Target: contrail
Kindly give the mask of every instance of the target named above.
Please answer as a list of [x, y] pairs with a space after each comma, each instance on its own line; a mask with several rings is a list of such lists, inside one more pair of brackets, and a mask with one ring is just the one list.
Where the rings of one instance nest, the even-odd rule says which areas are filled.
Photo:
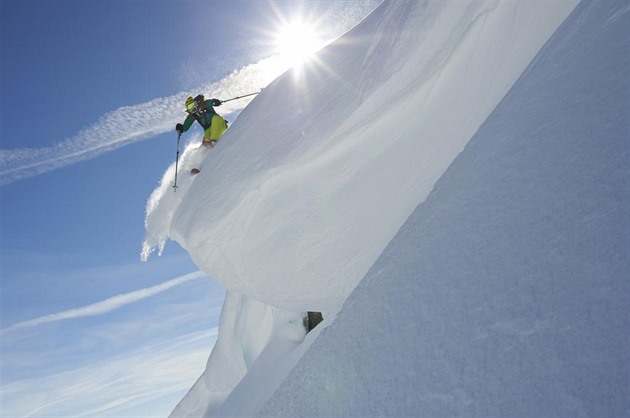
[[[174, 124], [182, 118], [182, 104], [187, 96], [203, 92], [218, 98], [226, 98], [258, 90], [266, 86], [286, 69], [281, 60], [275, 57], [263, 60], [235, 71], [220, 81], [201, 86], [192, 93], [187, 91], [163, 98], [158, 98], [138, 105], [121, 107], [100, 117], [94, 124], [81, 130], [73, 136], [48, 147], [40, 148], [0, 149], [0, 186], [35, 176], [103, 154], [132, 143], [152, 137], [173, 130]], [[243, 109], [252, 99], [233, 101], [221, 108], [223, 114], [228, 114]]]
[[165, 282], [154, 286], [124, 294], [118, 295], [99, 302], [81, 307], [60, 312], [21, 322], [8, 327], [0, 331], [0, 335], [20, 329], [34, 327], [49, 323], [72, 319], [101, 315], [113, 311], [122, 307], [141, 300], [150, 297], [174, 287], [206, 276], [203, 272], [197, 271]]

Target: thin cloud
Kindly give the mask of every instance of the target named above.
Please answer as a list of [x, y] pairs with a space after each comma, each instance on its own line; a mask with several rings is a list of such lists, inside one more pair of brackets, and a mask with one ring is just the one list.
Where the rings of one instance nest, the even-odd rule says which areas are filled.
[[124, 294], [112, 297], [96, 303], [78, 308], [44, 316], [15, 324], [1, 331], [2, 334], [20, 329], [28, 328], [65, 320], [101, 315], [113, 311], [122, 307], [158, 294], [174, 287], [206, 276], [200, 270], [165, 282], [158, 285]]
[[[21, 180], [32, 177], [106, 153], [127, 145], [173, 130], [174, 124], [182, 118], [182, 104], [191, 92], [182, 92], [165, 98], [159, 98], [133, 106], [125, 106], [104, 115], [94, 124], [80, 131], [75, 135], [51, 146], [42, 148], [0, 149], [0, 187]], [[235, 71], [220, 81], [199, 87], [195, 92], [203, 92], [222, 99], [257, 91], [268, 84], [286, 69], [277, 58], [269, 58]], [[251, 98], [231, 102], [221, 108], [224, 115], [240, 110], [250, 102]]]
[[147, 344], [132, 352], [100, 360], [75, 369], [49, 374], [43, 369], [41, 375], [12, 382], [4, 382], [0, 389], [0, 398], [4, 399], [2, 410], [6, 416], [35, 417], [78, 417], [131, 416], [125, 412], [145, 405], [154, 405], [156, 410], [162, 408], [161, 417], [175, 406], [176, 400], [169, 405], [168, 398], [180, 398], [190, 387], [191, 383], [202, 373], [209, 354], [218, 334], [218, 328], [202, 331], [198, 331], [182, 335], [154, 344]]

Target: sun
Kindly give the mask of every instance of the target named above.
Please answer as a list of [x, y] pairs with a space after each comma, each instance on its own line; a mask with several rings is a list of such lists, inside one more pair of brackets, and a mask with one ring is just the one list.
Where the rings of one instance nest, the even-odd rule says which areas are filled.
[[313, 56], [317, 51], [323, 47], [323, 43], [314, 25], [311, 25], [302, 21], [293, 21], [284, 25], [279, 29], [275, 38], [275, 50], [278, 55], [292, 65], [298, 65], [303, 63]]

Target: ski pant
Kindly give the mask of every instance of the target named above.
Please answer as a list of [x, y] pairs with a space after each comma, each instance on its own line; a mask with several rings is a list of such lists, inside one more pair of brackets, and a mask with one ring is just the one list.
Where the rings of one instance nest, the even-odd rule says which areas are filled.
[[212, 118], [211, 125], [208, 129], [204, 131], [203, 142], [216, 141], [220, 138], [227, 129], [227, 123], [222, 117], [218, 115], [214, 115]]

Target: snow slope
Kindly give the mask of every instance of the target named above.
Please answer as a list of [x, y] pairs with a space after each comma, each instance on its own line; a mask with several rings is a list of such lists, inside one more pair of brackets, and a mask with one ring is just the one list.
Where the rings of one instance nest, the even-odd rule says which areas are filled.
[[[613, 365], [628, 366], [621, 339], [627, 332], [627, 282], [627, 228], [628, 209], [627, 134], [627, 62], [617, 52], [628, 48], [626, 2], [583, 4], [544, 51], [496, 111], [496, 107], [577, 2], [385, 2], [359, 26], [321, 52], [310, 66], [287, 73], [268, 86], [242, 113], [214, 150], [197, 150], [192, 143], [182, 158], [178, 193], [172, 193], [172, 166], [148, 204], [145, 255], [171, 237], [188, 250], [201, 269], [228, 289], [216, 344], [205, 372], [171, 416], [255, 415], [289, 416], [320, 415], [429, 415], [522, 413], [539, 400], [538, 407], [557, 406], [556, 411], [580, 411], [580, 390], [602, 382], [577, 382], [575, 392], [564, 390], [569, 379], [586, 375], [566, 373], [542, 382], [543, 371], [579, 360], [587, 365], [609, 353]], [[575, 329], [572, 342], [582, 342], [603, 317], [613, 321], [597, 338], [617, 332], [614, 349], [595, 351], [596, 341], [583, 352], [550, 335]], [[588, 321], [569, 322], [578, 307], [587, 305], [596, 280], [605, 282], [598, 294], [607, 309], [588, 312]], [[599, 155], [588, 134], [602, 122], [612, 129], [609, 153]], [[305, 337], [301, 322], [301, 311], [323, 310], [326, 322]], [[602, 58], [603, 70], [579, 54], [585, 39]], [[529, 366], [537, 347], [553, 353], [534, 368]], [[593, 71], [566, 78], [573, 60]], [[618, 156], [609, 171], [590, 172], [612, 155]], [[605, 234], [617, 239], [602, 247], [598, 221], [606, 223]], [[577, 275], [590, 277], [568, 291], [562, 285]], [[615, 95], [592, 83], [594, 78], [616, 86]], [[575, 134], [585, 142], [578, 155], [571, 153]], [[617, 374], [609, 387], [627, 393]], [[598, 94], [615, 116], [605, 119]], [[550, 320], [555, 303], [564, 298], [560, 314]], [[192, 166], [202, 166], [198, 177], [185, 175]], [[573, 48], [563, 62], [552, 55]], [[461, 156], [449, 167], [477, 131], [475, 139]], [[400, 228], [400, 233], [382, 257], [374, 264]], [[600, 189], [611, 172], [617, 180]], [[555, 188], [548, 174], [560, 172]], [[565, 397], [552, 403], [553, 389]], [[584, 248], [560, 246], [583, 242]], [[521, 364], [507, 361], [515, 354]], [[593, 257], [585, 257], [594, 242]]]
[[174, 210], [168, 228], [149, 233], [160, 236], [155, 242], [169, 236], [189, 251], [196, 264], [226, 288], [249, 296], [264, 303], [293, 311], [306, 308], [334, 312], [353, 289], [415, 207], [427, 196], [433, 185], [507, 91], [575, 3], [564, 1], [533, 5], [490, 1], [463, 2], [401, 2], [385, 3], [347, 35], [321, 52], [313, 65], [278, 78], [252, 102], [201, 165], [202, 171], [177, 197], [187, 201]]
[[628, 3], [621, 2], [582, 3], [436, 184], [428, 199], [418, 207], [347, 301], [335, 322], [315, 341], [301, 361], [257, 416], [358, 416], [629, 417], [630, 224], [629, 97], [630, 44]]

